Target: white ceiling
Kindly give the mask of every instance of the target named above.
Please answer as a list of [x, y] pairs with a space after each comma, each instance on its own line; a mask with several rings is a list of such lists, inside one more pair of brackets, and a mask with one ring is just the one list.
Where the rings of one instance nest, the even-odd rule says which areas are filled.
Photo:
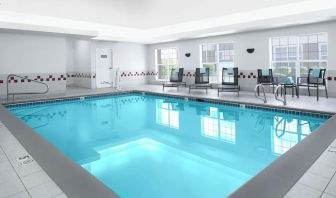
[[96, 39], [109, 40], [131, 41], [147, 43], [159, 42], [184, 38], [190, 38], [251, 30], [270, 28], [276, 26], [286, 26], [301, 23], [309, 23], [334, 19], [336, 15], [336, 0], [220, 0], [28, 0], [0, 0], [0, 28], [29, 30], [34, 31], [54, 32], [90, 35]]
[[113, 25], [135, 28], [153, 28], [191, 21], [220, 16], [249, 11], [257, 9], [297, 2], [305, 0], [27, 0], [1, 0], [2, 4], [1, 9], [11, 11], [47, 16], [58, 17], [76, 20]]

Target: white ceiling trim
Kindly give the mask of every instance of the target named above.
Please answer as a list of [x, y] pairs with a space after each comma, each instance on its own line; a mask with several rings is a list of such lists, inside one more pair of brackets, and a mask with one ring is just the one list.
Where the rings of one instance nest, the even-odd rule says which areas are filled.
[[309, 0], [300, 2], [260, 9], [252, 11], [194, 21], [156, 28], [144, 29], [140, 29], [94, 23], [60, 18], [5, 11], [0, 11], [0, 28], [7, 29], [25, 30], [69, 34], [74, 34], [90, 36], [96, 40], [125, 41], [129, 42], [150, 43], [164, 42], [181, 39], [220, 35], [249, 30], [254, 30], [266, 28], [285, 26], [302, 23], [309, 23], [328, 20], [335, 19], [336, 15], [336, 0]]

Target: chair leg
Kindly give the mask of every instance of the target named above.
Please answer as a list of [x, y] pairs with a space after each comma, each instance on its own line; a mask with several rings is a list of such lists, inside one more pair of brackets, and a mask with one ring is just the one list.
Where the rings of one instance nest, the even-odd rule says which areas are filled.
[[219, 92], [220, 92], [218, 87], [218, 98], [219, 96]]
[[326, 98], [328, 98], [327, 86], [325, 84], [325, 88]]
[[163, 92], [165, 87], [163, 84]]
[[317, 102], [319, 99], [319, 85], [317, 83]]
[[308, 92], [309, 96], [311, 96], [309, 84], [308, 86]]
[[286, 94], [286, 86], [284, 86], [284, 94], [286, 97], [287, 92]]
[[189, 88], [189, 95], [190, 93], [190, 86]]

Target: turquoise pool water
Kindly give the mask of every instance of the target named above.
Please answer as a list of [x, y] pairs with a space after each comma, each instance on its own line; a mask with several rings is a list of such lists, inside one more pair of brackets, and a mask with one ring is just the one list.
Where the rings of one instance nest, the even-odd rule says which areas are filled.
[[90, 99], [11, 107], [8, 109], [14, 114], [69, 157], [109, 187], [121, 197], [126, 198], [183, 198], [187, 197], [200, 198], [221, 198], [227, 196], [285, 152], [301, 141], [328, 119], [314, 116], [298, 115], [267, 111], [258, 109], [248, 109], [235, 106], [194, 101], [151, 95], [142, 95], [138, 93], [126, 94]]

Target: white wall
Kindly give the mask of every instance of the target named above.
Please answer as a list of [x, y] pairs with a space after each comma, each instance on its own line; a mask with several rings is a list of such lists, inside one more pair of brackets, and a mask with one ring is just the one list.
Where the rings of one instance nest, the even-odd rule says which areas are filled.
[[[42, 77], [44, 82], [50, 85], [50, 92], [54, 92], [65, 91], [66, 79], [57, 80], [61, 75], [65, 76], [66, 70], [66, 41], [64, 37], [52, 36], [48, 36], [39, 34], [21, 33], [1, 33], [0, 35], [0, 80], [4, 80], [4, 83], [0, 84], [0, 95], [5, 95], [6, 89], [6, 78], [8, 74], [15, 74], [28, 76], [31, 78], [35, 78], [38, 76]], [[17, 83], [10, 83], [11, 90], [23, 90], [36, 91], [41, 90], [41, 86], [31, 83], [18, 81]], [[51, 74], [50, 81], [46, 81]], [[55, 81], [51, 80], [55, 77]]]
[[[67, 53], [68, 57], [67, 61], [68, 83], [69, 86], [77, 86], [87, 88], [96, 88], [96, 78], [92, 76], [96, 76], [96, 49], [111, 49], [113, 53], [112, 61], [114, 68], [120, 68], [120, 74], [124, 73], [128, 75], [122, 75], [120, 85], [125, 86], [144, 84], [147, 83], [147, 76], [143, 75], [135, 75], [137, 72], [138, 74], [148, 72], [147, 61], [147, 45], [123, 42], [114, 42], [98, 41], [88, 40], [68, 39], [67, 44]], [[90, 77], [83, 77], [83, 75], [90, 75]]]
[[25, 34], [4, 33], [0, 33], [0, 62], [1, 74], [16, 73], [62, 73], [66, 71], [66, 63], [65, 49], [66, 45], [65, 38], [52, 36], [35, 35]]
[[[91, 59], [92, 61], [91, 54], [91, 40], [75, 40], [74, 43], [74, 63], [73, 72], [77, 74], [77, 75], [81, 75], [73, 79], [74, 83], [74, 86], [77, 86], [87, 88], [95, 88], [94, 81], [93, 83], [94, 79], [91, 76], [93, 76], [92, 72], [92, 68]], [[89, 76], [88, 75], [90, 74], [90, 77], [84, 77], [83, 75]]]
[[[204, 43], [233, 42], [235, 50], [235, 66], [246, 73], [254, 72], [256, 75], [256, 68], [268, 68], [270, 65], [269, 42], [270, 37], [295, 35], [324, 32], [328, 32], [329, 46], [328, 50], [329, 54], [328, 70], [330, 71], [327, 75], [336, 76], [336, 21], [330, 22], [285, 28], [243, 33], [221, 36], [179, 41], [159, 44], [149, 45], [148, 48], [148, 64], [150, 70], [155, 71], [155, 48], [174, 47], [178, 47], [178, 59], [179, 65], [190, 71], [194, 72], [195, 68], [200, 66], [200, 45]], [[256, 83], [256, 79], [240, 79], [240, 82], [243, 89], [251, 91]], [[246, 51], [247, 48], [255, 48], [255, 52], [249, 55]], [[158, 83], [153, 76], [149, 83]], [[191, 52], [191, 57], [187, 58], [184, 54], [188, 52]], [[329, 91], [336, 95], [336, 91], [330, 88]], [[335, 85], [335, 81], [330, 81], [328, 85]], [[189, 80], [190, 84], [194, 80]]]
[[73, 44], [76, 42], [72, 39], [68, 39], [70, 38], [66, 39], [66, 71], [74, 71], [75, 59], [74, 60], [75, 56], [75, 45]]
[[146, 46], [141, 44], [127, 43], [116, 43], [114, 47], [113, 48], [114, 55], [113, 57], [114, 61], [114, 65], [118, 67], [122, 70], [132, 70], [132, 69], [141, 71], [142, 70], [147, 70], [146, 60], [147, 56], [147, 50]]
[[[200, 65], [200, 45], [204, 43], [233, 42], [235, 49], [235, 65], [241, 69], [253, 69], [265, 67], [266, 69], [270, 65], [269, 42], [269, 37], [295, 35], [324, 32], [328, 32], [329, 46], [329, 69], [336, 69], [336, 56], [332, 55], [336, 53], [336, 22], [327, 22], [329, 23], [324, 23], [301, 26], [253, 32], [242, 33], [223, 36], [202, 38], [203, 39], [186, 40], [167, 43], [149, 45], [148, 50], [148, 62], [151, 69], [155, 67], [155, 48], [172, 47], [178, 47], [178, 52], [179, 64], [188, 69], [189, 68], [193, 69]], [[247, 48], [255, 48], [255, 52], [249, 55], [246, 51]], [[187, 52], [190, 52], [192, 57], [188, 58], [183, 55]]]
[[75, 41], [74, 60], [74, 67], [76, 71], [81, 72], [91, 72], [91, 41], [87, 40], [77, 40]]
[[[112, 60], [114, 68], [119, 68], [121, 73], [129, 74], [131, 72], [132, 74], [144, 72], [148, 71], [147, 62], [147, 46], [142, 44], [131, 43], [121, 42], [100, 42], [98, 41], [93, 44], [93, 49], [92, 54], [95, 55], [95, 49], [101, 48], [108, 49], [112, 49], [113, 53], [113, 60]], [[120, 80], [121, 80], [120, 84], [123, 86], [146, 84], [147, 80], [146, 76], [139, 76], [132, 75], [128, 76], [122, 76]], [[96, 61], [92, 60], [92, 64], [94, 64], [94, 71], [95, 69], [95, 62]]]
[[74, 80], [75, 79], [71, 78], [71, 74], [73, 74], [75, 65], [75, 44], [74, 46], [75, 40], [73, 39], [68, 38], [67, 40], [66, 38], [66, 63], [67, 81], [67, 86], [70, 86], [74, 84]]

